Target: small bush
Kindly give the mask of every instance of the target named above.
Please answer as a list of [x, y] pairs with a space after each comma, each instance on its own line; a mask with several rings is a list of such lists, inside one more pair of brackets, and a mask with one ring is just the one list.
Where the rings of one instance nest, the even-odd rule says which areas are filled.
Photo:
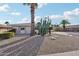
[[56, 28], [53, 30], [58, 32], [62, 30], [59, 28]]
[[14, 36], [15, 35], [14, 32], [4, 32], [6, 33], [1, 33], [0, 35], [0, 39], [8, 39]]
[[16, 33], [16, 29], [11, 29], [13, 30], [9, 30], [8, 32], [12, 32]]

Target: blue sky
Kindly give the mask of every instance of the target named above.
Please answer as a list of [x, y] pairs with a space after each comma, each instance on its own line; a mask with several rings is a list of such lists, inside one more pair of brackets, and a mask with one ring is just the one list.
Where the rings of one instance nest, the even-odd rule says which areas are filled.
[[[36, 19], [35, 17], [35, 22], [37, 22], [41, 19], [40, 18], [46, 17], [44, 16], [49, 16], [52, 21], [52, 24], [59, 24], [60, 23], [62, 19], [66, 19], [72, 24], [79, 24], [79, 4], [77, 3], [43, 3], [45, 4], [41, 3], [43, 4], [38, 4], [38, 7], [35, 12]], [[21, 2], [21, 4], [19, 3], [10, 3], [8, 4], [0, 4], [0, 23], [3, 24], [7, 21], [11, 24], [20, 23], [29, 23], [30, 21], [30, 7], [26, 5], [25, 7]]]

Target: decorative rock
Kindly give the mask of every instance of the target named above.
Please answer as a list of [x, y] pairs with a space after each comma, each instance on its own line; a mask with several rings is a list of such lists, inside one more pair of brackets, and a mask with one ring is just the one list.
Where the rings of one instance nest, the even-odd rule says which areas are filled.
[[68, 35], [71, 36], [73, 35]]
[[55, 37], [51, 37], [51, 40], [56, 40], [56, 38]]

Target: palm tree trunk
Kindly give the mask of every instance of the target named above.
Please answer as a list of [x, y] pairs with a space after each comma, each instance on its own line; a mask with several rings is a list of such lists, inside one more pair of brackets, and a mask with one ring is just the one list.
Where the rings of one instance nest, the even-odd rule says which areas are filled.
[[35, 15], [35, 7], [33, 3], [31, 5], [31, 36], [35, 35], [35, 24], [34, 20], [35, 16], [34, 13]]
[[65, 31], [65, 24], [63, 24], [63, 31]]

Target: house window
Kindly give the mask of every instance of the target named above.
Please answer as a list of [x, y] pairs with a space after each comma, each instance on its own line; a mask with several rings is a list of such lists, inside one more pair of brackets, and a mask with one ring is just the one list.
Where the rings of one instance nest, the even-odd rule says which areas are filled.
[[25, 30], [25, 28], [21, 28], [21, 30]]

